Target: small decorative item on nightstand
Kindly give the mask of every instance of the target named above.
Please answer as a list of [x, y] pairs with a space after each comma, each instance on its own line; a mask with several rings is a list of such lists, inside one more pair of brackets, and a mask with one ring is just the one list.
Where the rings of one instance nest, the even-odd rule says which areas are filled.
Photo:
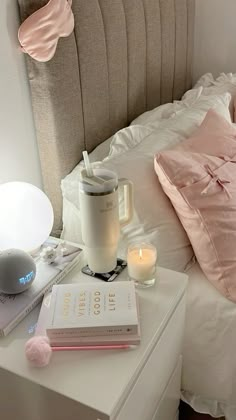
[[135, 285], [142, 288], [149, 287], [155, 284], [156, 276], [156, 267], [157, 253], [156, 249], [152, 244], [146, 243], [142, 243], [138, 244], [132, 244], [128, 247], [127, 260], [129, 277], [135, 281]]

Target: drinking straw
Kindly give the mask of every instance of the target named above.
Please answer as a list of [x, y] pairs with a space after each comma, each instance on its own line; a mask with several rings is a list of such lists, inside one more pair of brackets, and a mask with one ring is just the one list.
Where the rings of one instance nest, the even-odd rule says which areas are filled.
[[87, 174], [88, 177], [93, 177], [94, 175], [93, 170], [91, 164], [89, 160], [89, 157], [87, 151], [84, 151], [82, 152], [85, 165], [85, 167]]

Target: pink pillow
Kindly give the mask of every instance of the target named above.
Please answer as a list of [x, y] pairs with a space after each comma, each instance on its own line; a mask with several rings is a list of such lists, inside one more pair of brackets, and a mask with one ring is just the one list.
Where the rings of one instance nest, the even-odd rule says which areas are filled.
[[18, 32], [18, 37], [22, 51], [29, 54], [33, 58], [38, 61], [43, 62], [49, 61], [54, 56], [59, 38], [62, 37], [66, 37], [70, 35], [74, 28], [74, 16], [71, 8], [72, 0], [50, 0], [46, 5], [39, 9], [26, 19], [21, 25]]
[[158, 153], [155, 158], [155, 169], [163, 189], [171, 201], [183, 226], [187, 233], [201, 268], [212, 283], [225, 297], [236, 302], [236, 128], [213, 110], [209, 110], [201, 125], [191, 138], [187, 139], [174, 149]]

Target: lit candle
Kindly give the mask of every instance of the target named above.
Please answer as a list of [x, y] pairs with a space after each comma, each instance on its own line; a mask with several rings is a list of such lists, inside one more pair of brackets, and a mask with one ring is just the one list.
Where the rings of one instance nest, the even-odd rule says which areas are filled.
[[143, 287], [149, 286], [154, 284], [155, 280], [156, 263], [157, 255], [156, 249], [153, 245], [145, 243], [130, 245], [128, 249], [127, 260], [129, 277], [135, 281], [136, 285]]

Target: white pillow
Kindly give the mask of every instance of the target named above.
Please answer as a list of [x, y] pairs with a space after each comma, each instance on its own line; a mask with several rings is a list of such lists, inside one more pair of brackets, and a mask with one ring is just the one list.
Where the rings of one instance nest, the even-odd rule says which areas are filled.
[[[149, 134], [155, 133], [157, 129], [173, 128], [174, 130], [177, 122], [177, 131], [181, 132], [181, 123], [184, 124], [185, 114], [187, 110], [196, 112], [200, 118], [201, 111], [205, 112], [204, 116], [210, 107], [216, 110], [219, 106], [221, 115], [227, 119], [231, 118], [229, 112], [229, 104], [231, 100], [231, 96], [229, 93], [209, 95], [203, 95], [203, 88], [199, 87], [188, 92], [186, 98], [181, 101], [176, 101], [172, 104], [168, 104], [167, 109], [166, 118], [160, 119], [160, 115], [163, 115], [163, 112], [159, 113], [162, 106], [143, 114], [134, 121], [141, 123], [142, 121], [143, 126], [139, 125], [132, 125], [123, 130], [120, 130], [113, 138], [111, 142], [110, 151], [109, 155], [106, 159], [121, 153], [125, 152], [147, 138]], [[193, 118], [193, 129], [198, 127], [198, 118]], [[226, 95], [224, 98], [222, 103], [222, 95]], [[183, 135], [187, 134], [183, 128]]]
[[169, 123], [169, 118], [174, 118], [177, 114], [194, 105], [202, 94], [202, 88], [197, 89], [193, 89], [188, 92], [188, 96], [184, 99], [180, 101], [176, 101], [159, 106], [152, 110], [144, 113], [131, 122], [130, 126], [120, 130], [111, 138], [110, 150], [106, 157], [114, 156], [123, 152], [123, 146], [125, 145], [127, 150], [130, 148], [135, 146], [155, 130], [159, 127], [162, 127]]
[[[124, 144], [128, 145], [128, 148], [132, 147], [136, 145], [151, 132], [167, 120], [176, 116], [176, 114], [194, 105], [201, 95], [202, 96], [201, 100], [205, 100], [204, 97], [215, 94], [217, 95], [229, 92], [232, 96], [236, 95], [236, 74], [229, 73], [227, 74], [222, 73], [216, 80], [211, 73], [206, 73], [198, 80], [193, 88], [185, 93], [180, 101], [176, 101], [159, 106], [152, 110], [144, 113], [131, 122], [129, 127], [120, 130], [114, 135], [95, 148], [90, 154], [90, 162], [101, 161], [105, 158], [122, 152]], [[233, 108], [232, 110], [233, 102], [231, 99], [230, 106], [230, 112], [232, 118]], [[147, 129], [143, 129], [145, 125]]]
[[[228, 109], [230, 94], [224, 94], [198, 98], [192, 106], [188, 106], [184, 111], [177, 112], [174, 116], [152, 128], [151, 132], [147, 133], [146, 126], [144, 138], [138, 145], [135, 141], [119, 145], [121, 153], [106, 158], [102, 163], [103, 167], [116, 171], [119, 177], [129, 178], [134, 183], [135, 215], [133, 222], [122, 229], [122, 235], [120, 243], [120, 256], [125, 256], [127, 244], [131, 241], [146, 240], [151, 242], [157, 247], [160, 265], [177, 270], [183, 271], [193, 256], [193, 252], [187, 236], [169, 200], [164, 193], [155, 174], [153, 164], [153, 158], [156, 152], [163, 149], [169, 148], [191, 135], [196, 128], [201, 124], [209, 108], [213, 108], [222, 116], [231, 121]], [[80, 227], [80, 222], [78, 192], [78, 184], [80, 169], [79, 164], [62, 182], [62, 188], [64, 200], [64, 212], [63, 216], [64, 228], [63, 237], [71, 241], [82, 242]]]
[[90, 154], [90, 162], [102, 161], [106, 157], [121, 153], [123, 150], [123, 145], [126, 144], [128, 148], [133, 147], [138, 144], [138, 143], [155, 129], [164, 123], [168, 122], [167, 120], [176, 116], [176, 114], [194, 105], [201, 95], [206, 96], [210, 94], [218, 94], [225, 93], [232, 88], [233, 94], [236, 87], [236, 75], [228, 74], [222, 74], [219, 78], [215, 80], [210, 72], [201, 77], [195, 85], [194, 88], [186, 92], [181, 101], [176, 101], [159, 106], [152, 110], [144, 113], [131, 122], [130, 126], [120, 130], [114, 135], [95, 148]]
[[195, 88], [202, 88], [202, 95], [222, 94], [227, 92], [230, 93], [232, 98], [230, 102], [229, 107], [232, 122], [234, 119], [234, 102], [233, 100], [236, 95], [236, 74], [230, 73], [226, 74], [222, 72], [215, 80], [211, 73], [207, 73], [201, 77], [196, 83], [193, 89], [185, 93], [182, 99], [187, 101], [190, 95], [191, 96]]

